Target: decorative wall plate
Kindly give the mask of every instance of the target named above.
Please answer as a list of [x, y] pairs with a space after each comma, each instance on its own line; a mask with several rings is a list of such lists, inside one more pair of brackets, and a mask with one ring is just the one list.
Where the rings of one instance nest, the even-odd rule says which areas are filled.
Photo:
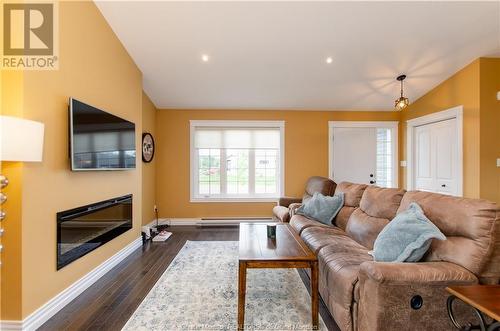
[[146, 132], [142, 134], [142, 160], [147, 163], [151, 162], [154, 156], [155, 148], [154, 140], [152, 135], [151, 134]]

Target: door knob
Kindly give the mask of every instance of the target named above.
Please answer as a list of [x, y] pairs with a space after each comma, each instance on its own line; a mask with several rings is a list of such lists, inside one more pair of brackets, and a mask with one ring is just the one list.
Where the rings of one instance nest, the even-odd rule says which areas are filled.
[[442, 184], [441, 187], [446, 187], [446, 185], [444, 184]]

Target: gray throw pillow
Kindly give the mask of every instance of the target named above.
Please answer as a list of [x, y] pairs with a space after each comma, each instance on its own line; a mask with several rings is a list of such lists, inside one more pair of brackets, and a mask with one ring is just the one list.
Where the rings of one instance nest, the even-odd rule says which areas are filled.
[[386, 262], [416, 262], [421, 259], [430, 247], [432, 239], [446, 240], [445, 236], [424, 214], [420, 206], [416, 203], [411, 203], [406, 211], [399, 213], [379, 234], [375, 240], [373, 254], [375, 261]]
[[297, 209], [296, 213], [318, 221], [328, 225], [332, 225], [332, 221], [343, 206], [344, 202], [344, 194], [345, 193], [341, 192], [332, 196], [325, 196], [320, 193], [316, 192], [314, 195]]

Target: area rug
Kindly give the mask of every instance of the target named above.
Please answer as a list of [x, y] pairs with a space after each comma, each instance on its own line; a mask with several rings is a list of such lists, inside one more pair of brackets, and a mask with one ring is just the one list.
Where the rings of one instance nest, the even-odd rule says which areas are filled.
[[[237, 283], [238, 261], [238, 242], [226, 241], [188, 241], [125, 325], [123, 330], [237, 330]], [[311, 330], [310, 296], [296, 269], [248, 269], [247, 274], [247, 288], [245, 318], [245, 329], [252, 330]], [[325, 326], [320, 316], [320, 330], [326, 330]]]

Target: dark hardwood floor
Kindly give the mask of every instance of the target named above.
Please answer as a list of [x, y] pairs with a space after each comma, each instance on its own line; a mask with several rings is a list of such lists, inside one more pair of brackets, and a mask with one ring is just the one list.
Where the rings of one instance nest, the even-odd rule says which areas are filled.
[[[149, 243], [134, 252], [44, 324], [39, 330], [53, 331], [58, 330], [120, 330], [154, 285], [183, 246], [187, 240], [208, 241], [237, 241], [239, 233], [238, 227], [210, 227], [176, 226], [168, 229], [174, 234], [165, 242], [157, 243]], [[329, 330], [339, 330], [328, 312], [323, 302], [320, 302], [320, 313]], [[301, 277], [309, 289], [307, 274], [301, 271]]]

